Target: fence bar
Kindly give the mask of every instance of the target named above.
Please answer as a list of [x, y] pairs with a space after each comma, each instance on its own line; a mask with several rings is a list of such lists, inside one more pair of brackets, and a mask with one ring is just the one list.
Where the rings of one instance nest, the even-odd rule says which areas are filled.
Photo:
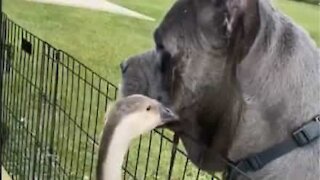
[[[60, 55], [59, 51], [55, 51], [53, 52], [54, 56], [54, 60], [52, 62], [52, 66], [56, 65], [54, 76], [55, 78], [54, 82], [53, 99], [53, 108], [51, 118], [51, 132], [49, 144], [49, 156], [50, 154], [49, 161], [49, 168], [52, 169], [53, 159], [54, 157], [55, 159], [54, 147], [54, 143], [56, 118], [56, 111], [57, 97], [58, 89], [59, 71], [59, 65]], [[49, 180], [51, 177], [51, 170], [49, 170], [49, 176], [48, 174]]]
[[3, 80], [4, 62], [4, 45], [5, 41], [3, 29], [2, 6], [2, 0], [0, 0], [0, 26], [1, 24], [0, 31], [0, 169], [0, 177], [2, 177], [2, 157], [4, 141], [4, 136], [3, 138], [4, 130], [4, 126], [3, 101]]

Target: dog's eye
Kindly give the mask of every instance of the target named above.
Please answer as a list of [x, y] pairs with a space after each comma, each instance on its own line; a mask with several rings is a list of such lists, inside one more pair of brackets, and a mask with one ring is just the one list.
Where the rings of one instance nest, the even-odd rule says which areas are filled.
[[222, 4], [226, 1], [222, 0], [212, 0], [213, 3], [215, 7], [220, 7], [222, 5], [224, 5]]
[[150, 111], [151, 109], [151, 105], [149, 105], [146, 109], [146, 111]]
[[160, 43], [156, 43], [156, 50], [159, 50], [157, 51], [162, 50], [164, 49], [164, 45]]
[[169, 68], [170, 64], [171, 54], [169, 52], [165, 51], [163, 51], [161, 55], [161, 65], [160, 69], [162, 73], [166, 72]]

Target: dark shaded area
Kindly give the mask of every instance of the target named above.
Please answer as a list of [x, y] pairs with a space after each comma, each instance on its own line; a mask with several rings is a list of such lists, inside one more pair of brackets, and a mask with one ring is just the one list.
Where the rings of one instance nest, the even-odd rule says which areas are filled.
[[0, 155], [2, 158], [2, 154], [5, 144], [7, 141], [9, 137], [9, 129], [7, 125], [7, 124], [0, 122]]

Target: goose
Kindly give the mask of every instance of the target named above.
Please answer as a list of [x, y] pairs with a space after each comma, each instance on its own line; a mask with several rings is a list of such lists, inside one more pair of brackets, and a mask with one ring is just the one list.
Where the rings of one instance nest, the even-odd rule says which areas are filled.
[[156, 128], [168, 123], [178, 120], [178, 116], [169, 109], [157, 101], [146, 96], [134, 94], [123, 98], [116, 102], [107, 114], [104, 128], [101, 137], [98, 155], [97, 169], [96, 174], [97, 180], [121, 180], [122, 164], [123, 160], [132, 140]]

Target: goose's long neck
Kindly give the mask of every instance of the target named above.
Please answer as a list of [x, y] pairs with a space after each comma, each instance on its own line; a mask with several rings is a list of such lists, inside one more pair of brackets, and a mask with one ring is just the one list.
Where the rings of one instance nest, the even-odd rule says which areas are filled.
[[[129, 147], [132, 138], [130, 134], [130, 129], [124, 124], [120, 123], [117, 127], [113, 129], [113, 133], [109, 129], [105, 129], [103, 135], [102, 139], [103, 141], [101, 145], [99, 145], [103, 147], [100, 149], [99, 156], [100, 154], [103, 156], [99, 157], [98, 164], [97, 180], [121, 180], [122, 165], [124, 158], [125, 155]], [[108, 134], [111, 132], [113, 134]]]

